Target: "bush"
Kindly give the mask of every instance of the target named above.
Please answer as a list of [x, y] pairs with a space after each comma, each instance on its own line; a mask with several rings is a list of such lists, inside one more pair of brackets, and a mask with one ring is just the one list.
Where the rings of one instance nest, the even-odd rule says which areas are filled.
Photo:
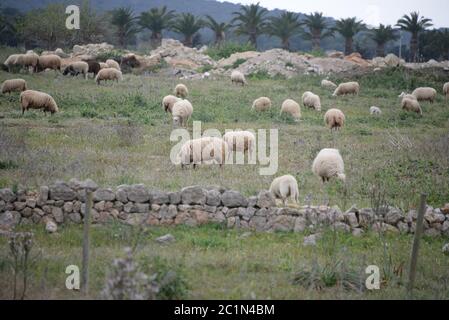
[[97, 61], [105, 62], [106, 60], [111, 59], [118, 61], [121, 61], [121, 59], [124, 54], [124, 52], [120, 50], [111, 50], [113, 51], [106, 52], [99, 54], [96, 58]]
[[228, 42], [219, 46], [213, 46], [209, 48], [206, 52], [206, 54], [210, 56], [211, 58], [215, 60], [219, 60], [223, 58], [227, 58], [231, 56], [233, 54], [239, 52], [252, 51], [256, 51], [255, 47], [248, 43], [246, 44], [240, 44], [232, 42]]

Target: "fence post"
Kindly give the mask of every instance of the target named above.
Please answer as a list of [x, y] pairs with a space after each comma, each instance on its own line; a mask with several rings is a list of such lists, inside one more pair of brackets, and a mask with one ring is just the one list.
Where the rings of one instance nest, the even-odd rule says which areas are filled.
[[88, 286], [89, 274], [89, 231], [90, 227], [91, 213], [93, 202], [93, 195], [91, 190], [86, 190], [86, 203], [84, 216], [83, 235], [82, 263], [82, 288], [84, 295], [88, 296], [88, 292], [89, 288]]
[[426, 202], [427, 194], [421, 194], [420, 205], [417, 218], [415, 231], [413, 244], [410, 261], [409, 280], [407, 288], [407, 292], [410, 298], [412, 298], [412, 293], [416, 276], [416, 271], [419, 251], [420, 241], [422, 235], [423, 229], [423, 224], [424, 216], [426, 209]]

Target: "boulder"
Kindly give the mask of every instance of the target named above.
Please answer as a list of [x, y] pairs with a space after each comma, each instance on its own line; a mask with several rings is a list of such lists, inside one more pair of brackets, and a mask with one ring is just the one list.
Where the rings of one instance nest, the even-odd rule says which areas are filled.
[[260, 208], [267, 208], [276, 207], [276, 200], [273, 194], [270, 192], [266, 190], [264, 190], [259, 192], [256, 206]]
[[6, 202], [7, 203], [14, 202], [12, 201], [16, 200], [16, 196], [11, 189], [7, 188], [3, 188], [5, 189], [0, 189], [0, 200], [2, 200]]
[[72, 201], [77, 199], [77, 194], [74, 190], [70, 188], [68, 184], [64, 182], [56, 182], [54, 185], [50, 186], [49, 193], [49, 197], [51, 200], [55, 200]]
[[113, 189], [99, 188], [101, 189], [97, 189], [93, 194], [93, 201], [97, 202], [104, 201], [114, 201], [115, 199], [115, 193], [111, 190]]
[[140, 203], [144, 203], [149, 201], [150, 197], [149, 193], [145, 186], [142, 184], [137, 184], [139, 185], [134, 185], [129, 187], [127, 190], [127, 196], [128, 200], [133, 202]]
[[181, 192], [181, 200], [183, 204], [192, 205], [203, 205], [206, 203], [207, 197], [207, 191], [201, 187], [197, 186], [190, 186], [192, 187], [187, 187], [182, 189]]
[[242, 207], [246, 207], [248, 204], [248, 200], [242, 195], [237, 191], [229, 190], [223, 193], [221, 198], [223, 205], [229, 208]]
[[166, 204], [170, 203], [169, 196], [168, 194], [160, 191], [150, 191], [149, 194], [149, 199], [151, 204]]

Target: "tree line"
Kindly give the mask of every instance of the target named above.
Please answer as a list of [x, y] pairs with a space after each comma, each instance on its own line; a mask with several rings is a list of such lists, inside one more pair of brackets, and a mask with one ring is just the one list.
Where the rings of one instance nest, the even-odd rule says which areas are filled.
[[257, 49], [258, 36], [265, 35], [278, 38], [283, 49], [290, 50], [292, 41], [310, 41], [314, 50], [321, 51], [321, 41], [326, 38], [333, 37], [338, 34], [344, 38], [344, 51], [347, 56], [354, 51], [354, 38], [363, 31], [376, 45], [376, 56], [385, 56], [387, 43], [398, 40], [400, 31], [408, 32], [411, 36], [409, 47], [409, 60], [415, 62], [423, 58], [449, 59], [449, 30], [427, 30], [433, 26], [431, 19], [422, 16], [417, 12], [412, 12], [401, 17], [395, 26], [381, 24], [375, 28], [369, 29], [363, 21], [354, 17], [337, 20], [333, 25], [321, 12], [306, 14], [302, 20], [298, 14], [291, 12], [283, 12], [277, 16], [269, 16], [269, 11], [258, 4], [242, 6], [239, 11], [233, 13], [233, 19], [227, 22], [217, 21], [212, 16], [199, 17], [189, 13], [177, 13], [173, 10], [168, 10], [166, 6], [151, 9], [136, 15], [130, 7], [119, 7], [100, 16], [90, 7], [88, 0], [85, 0], [81, 7], [81, 29], [75, 32], [65, 29], [65, 20], [64, 7], [60, 4], [51, 4], [44, 8], [24, 15], [0, 14], [0, 30], [12, 42], [20, 42], [30, 45], [39, 45], [51, 49], [60, 46], [100, 41], [106, 39], [114, 41], [122, 48], [136, 41], [137, 34], [143, 31], [150, 31], [149, 40], [153, 48], [161, 44], [163, 31], [171, 31], [182, 35], [184, 45], [193, 46], [199, 42], [199, 31], [206, 27], [213, 32], [215, 45], [220, 46], [226, 41], [226, 36], [232, 33], [241, 38], [245, 39]]

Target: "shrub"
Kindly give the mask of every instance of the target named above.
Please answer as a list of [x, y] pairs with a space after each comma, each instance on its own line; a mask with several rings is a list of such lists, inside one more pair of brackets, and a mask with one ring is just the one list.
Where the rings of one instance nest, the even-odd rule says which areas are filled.
[[206, 52], [206, 54], [210, 56], [211, 58], [215, 60], [219, 60], [223, 58], [227, 58], [231, 56], [233, 54], [239, 52], [251, 51], [255, 51], [256, 49], [252, 45], [248, 43], [244, 44], [240, 44], [232, 42], [228, 42], [219, 46], [213, 46], [209, 48]]

